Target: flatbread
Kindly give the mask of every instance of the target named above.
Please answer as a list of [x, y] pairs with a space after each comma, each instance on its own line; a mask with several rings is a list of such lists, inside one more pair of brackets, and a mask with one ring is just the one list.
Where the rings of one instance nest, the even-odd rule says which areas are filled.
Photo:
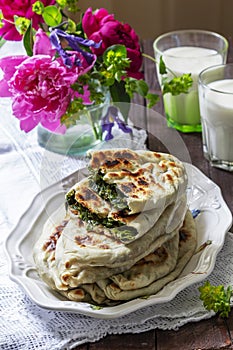
[[[179, 246], [177, 262], [173, 270], [162, 277], [158, 279], [154, 276], [154, 281], [147, 285], [140, 288], [131, 288], [126, 289], [122, 287], [126, 284], [124, 279], [123, 283], [119, 276], [113, 276], [109, 278], [98, 281], [94, 284], [82, 285], [77, 288], [60, 293], [72, 301], [86, 301], [101, 305], [115, 305], [120, 302], [131, 300], [140, 297], [147, 297], [155, 294], [161, 290], [164, 286], [173, 281], [179, 276], [186, 265], [195, 252], [197, 240], [197, 233], [195, 224], [191, 212], [187, 211], [183, 226], [179, 231]], [[135, 282], [132, 278], [136, 275], [127, 270], [122, 276], [126, 277], [128, 287], [130, 285], [130, 281]], [[136, 265], [134, 265], [130, 271], [136, 270]], [[147, 276], [141, 276], [142, 282]]]
[[[65, 283], [69, 283], [69, 277], [79, 279], [78, 273], [81, 267], [95, 267], [93, 266], [112, 268], [128, 267], [156, 249], [169, 239], [173, 237], [175, 229], [181, 227], [186, 210], [186, 204], [184, 207], [184, 215], [177, 221], [177, 225], [172, 232], [166, 233], [166, 227], [173, 212], [174, 204], [167, 208], [153, 227], [149, 231], [139, 238], [127, 244], [123, 243], [109, 234], [109, 231], [102, 227], [97, 227], [93, 230], [88, 231], [85, 223], [79, 220], [70, 220], [65, 228], [61, 237], [57, 242], [56, 257], [57, 265], [61, 280]], [[98, 278], [98, 270], [95, 277]]]
[[149, 254], [134, 264], [130, 269], [125, 271], [121, 273], [110, 277], [113, 283], [123, 290], [135, 290], [146, 286], [166, 275], [174, 269], [176, 265], [178, 256], [179, 236], [178, 230], [176, 230], [176, 233], [173, 238], [172, 238], [167, 241], [153, 252]]
[[171, 154], [161, 153], [143, 150], [134, 151], [127, 149], [115, 149], [113, 150], [89, 151], [88, 155], [90, 158], [89, 166], [90, 167], [95, 183], [100, 176], [104, 182], [110, 185], [114, 184], [117, 190], [125, 199], [127, 206], [127, 215], [133, 214], [147, 210], [166, 207], [167, 202], [172, 203], [185, 192], [187, 184], [187, 176], [184, 164]]
[[[59, 289], [66, 289], [75, 287], [80, 284], [87, 283], [92, 283], [98, 280], [121, 272], [129, 268], [136, 262], [159, 247], [165, 242], [173, 237], [176, 231], [182, 224], [186, 209], [186, 201], [181, 199], [183, 215], [175, 216], [172, 224], [169, 219], [174, 213], [175, 204], [168, 207], [154, 226], [142, 237], [128, 244], [123, 243], [111, 235], [107, 229], [102, 227], [96, 227], [95, 230], [88, 230], [86, 223], [77, 218], [66, 217], [62, 222], [60, 218], [64, 213], [63, 207], [46, 221], [42, 234], [34, 247], [33, 255], [37, 266], [37, 269], [42, 279], [47, 280], [47, 283], [54, 286]], [[174, 230], [166, 234], [166, 229], [167, 225]]]
[[152, 283], [142, 288], [128, 290], [124, 290], [119, 283], [118, 286], [112, 278], [103, 280], [97, 282], [98, 286], [103, 290], [107, 298], [114, 300], [128, 300], [133, 299], [137, 297], [141, 297], [151, 295], [156, 293], [164, 287], [168, 283], [172, 281], [178, 277], [194, 253], [196, 248], [196, 241], [197, 241], [195, 224], [192, 215], [189, 210], [185, 218], [184, 224], [180, 231], [180, 236], [179, 249], [178, 260], [175, 269], [171, 272], [163, 277], [159, 279], [155, 279]]

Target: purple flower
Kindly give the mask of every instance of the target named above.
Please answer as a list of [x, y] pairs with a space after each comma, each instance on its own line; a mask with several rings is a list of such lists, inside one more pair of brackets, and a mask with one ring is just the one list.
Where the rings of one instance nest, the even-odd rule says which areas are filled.
[[126, 125], [126, 123], [121, 119], [119, 115], [119, 111], [116, 107], [112, 106], [110, 106], [107, 111], [106, 115], [102, 118], [101, 125], [103, 134], [106, 130], [107, 133], [105, 137], [105, 141], [109, 141], [109, 140], [113, 139], [114, 136], [112, 134], [112, 129], [115, 123], [117, 123], [118, 127], [125, 133], [132, 133], [132, 129]]
[[[80, 42], [85, 41], [84, 39], [77, 37], [73, 35], [69, 35], [64, 32], [59, 30], [60, 31], [53, 29], [49, 37], [42, 29], [39, 29], [35, 36], [35, 42], [33, 48], [33, 55], [42, 54], [49, 55], [52, 57], [54, 57], [57, 51], [60, 57], [57, 59], [62, 65], [64, 64], [74, 72], [74, 74], [78, 74], [79, 76], [86, 73], [94, 66], [96, 59], [96, 55], [92, 54], [89, 54], [89, 60], [86, 59], [88, 53], [80, 49], [78, 45], [72, 45], [72, 48], [78, 49], [75, 51], [70, 51], [72, 50], [67, 51], [63, 49], [61, 42], [59, 37], [64, 38], [61, 40], [67, 39], [66, 36], [70, 37], [71, 36], [77, 39], [81, 39]], [[70, 43], [73, 40], [69, 39]]]
[[[96, 55], [86, 51], [81, 48], [80, 45], [87, 47], [91, 47], [96, 48], [100, 47], [101, 43], [97, 43], [92, 40], [84, 39], [81, 37], [72, 34], [68, 34], [61, 30], [56, 28], [51, 30], [50, 39], [53, 46], [57, 51], [62, 58], [64, 62], [64, 64], [71, 68], [74, 65], [79, 66], [83, 66], [83, 62], [80, 59], [81, 56], [85, 61], [88, 66], [93, 67], [96, 60]], [[65, 51], [61, 44], [61, 40], [63, 42], [67, 42], [70, 48], [75, 51]], [[73, 52], [76, 52], [76, 57], [73, 56]]]

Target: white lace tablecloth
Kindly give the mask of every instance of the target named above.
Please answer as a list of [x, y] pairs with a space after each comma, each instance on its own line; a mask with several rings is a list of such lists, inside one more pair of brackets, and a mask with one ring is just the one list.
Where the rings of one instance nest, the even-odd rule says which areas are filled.
[[[96, 341], [108, 334], [137, 333], [157, 328], [162, 329], [177, 329], [188, 322], [195, 321], [211, 317], [213, 313], [205, 311], [199, 298], [198, 284], [183, 290], [170, 302], [141, 309], [128, 315], [112, 320], [101, 320], [78, 314], [46, 310], [35, 305], [18, 285], [9, 279], [7, 261], [3, 248], [4, 241], [30, 203], [33, 197], [43, 188], [71, 173], [84, 165], [84, 160], [73, 157], [66, 157], [45, 151], [37, 145], [36, 132], [25, 134], [19, 130], [17, 122], [11, 115], [9, 101], [1, 99], [0, 132], [0, 182], [1, 186], [0, 219], [0, 349], [4, 350], [23, 349], [31, 350], [36, 349], [44, 350], [71, 349], [79, 344]], [[223, 248], [218, 256], [215, 269], [208, 279], [214, 284], [233, 284], [233, 235], [229, 233]], [[144, 143], [146, 137], [143, 133], [135, 136], [139, 136], [138, 142]]]

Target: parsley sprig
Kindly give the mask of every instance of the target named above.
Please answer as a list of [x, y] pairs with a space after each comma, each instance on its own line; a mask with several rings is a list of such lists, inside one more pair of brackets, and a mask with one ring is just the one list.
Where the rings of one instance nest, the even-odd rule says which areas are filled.
[[200, 298], [203, 302], [204, 307], [209, 311], [213, 310], [215, 313], [219, 314], [220, 317], [227, 318], [231, 309], [230, 301], [233, 294], [232, 288], [233, 287], [229, 286], [225, 289], [223, 285], [214, 286], [210, 284], [211, 283], [207, 281], [204, 285], [198, 288], [200, 292]]

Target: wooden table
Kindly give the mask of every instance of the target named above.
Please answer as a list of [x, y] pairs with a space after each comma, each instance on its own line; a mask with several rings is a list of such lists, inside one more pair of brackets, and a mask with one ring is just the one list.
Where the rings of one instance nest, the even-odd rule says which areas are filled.
[[[139, 349], [152, 350], [194, 350], [233, 349], [233, 309], [228, 320], [224, 320], [216, 316], [208, 320], [201, 321], [196, 323], [190, 323], [182, 327], [177, 331], [171, 331], [153, 330], [138, 334], [114, 335], [108, 336], [96, 343], [89, 343], [75, 348], [78, 350], [115, 350], [130, 349], [135, 350]], [[198, 168], [211, 179], [221, 188], [223, 197], [233, 213], [233, 173], [211, 167], [208, 161], [203, 157], [201, 133], [190, 133], [186, 134], [178, 133], [183, 141], [189, 153], [192, 164]], [[138, 114], [133, 112], [131, 118], [136, 126], [140, 127], [149, 131], [148, 146], [151, 150], [158, 151], [163, 151], [164, 145], [160, 144], [154, 136], [158, 134], [159, 130], [166, 127], [163, 119], [155, 121], [153, 111], [150, 111], [145, 108], [145, 113]], [[159, 88], [154, 63], [148, 59], [144, 59], [144, 70], [145, 78], [153, 92], [159, 92]], [[143, 51], [153, 57], [152, 40], [142, 41], [142, 47]], [[154, 110], [163, 115], [163, 106], [161, 100], [156, 106]], [[233, 62], [232, 48], [230, 50], [228, 61]], [[134, 102], [144, 105], [144, 101], [137, 98]], [[232, 40], [230, 39], [230, 47], [232, 47]], [[101, 327], [101, 319], [98, 326]], [[233, 232], [233, 227], [230, 231]]]

